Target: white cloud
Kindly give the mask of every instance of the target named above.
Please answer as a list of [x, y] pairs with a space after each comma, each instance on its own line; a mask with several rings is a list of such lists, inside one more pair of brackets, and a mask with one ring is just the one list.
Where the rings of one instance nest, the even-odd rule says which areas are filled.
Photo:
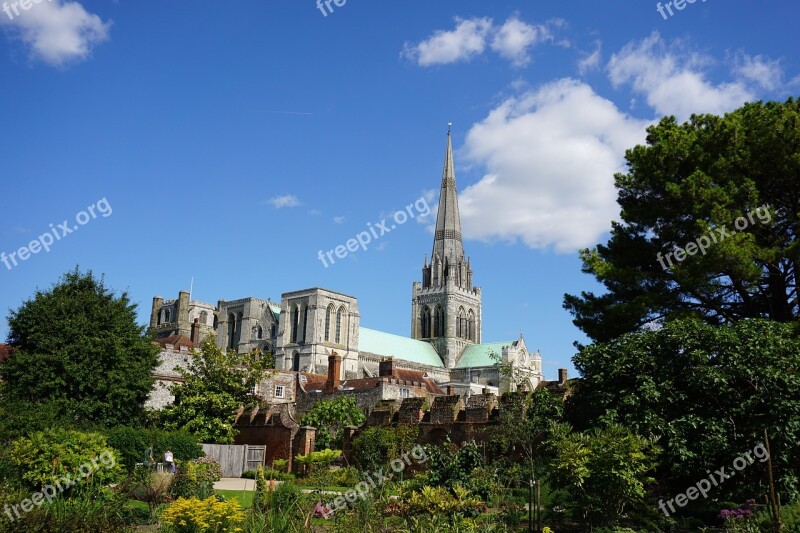
[[601, 51], [602, 45], [598, 40], [595, 50], [590, 53], [584, 53], [582, 58], [579, 60], [578, 65], [579, 73], [582, 75], [590, 71], [595, 70], [601, 65], [602, 57], [602, 53]]
[[648, 104], [660, 115], [676, 115], [680, 121], [688, 119], [692, 113], [708, 113], [721, 114], [732, 110], [753, 99], [754, 95], [743, 81], [715, 84], [707, 80], [704, 71], [713, 61], [706, 56], [686, 52], [683, 45], [677, 41], [668, 47], [657, 31], [640, 42], [629, 43], [619, 52], [613, 55], [608, 65], [609, 78], [615, 87], [629, 84], [635, 92], [644, 95]]
[[271, 205], [275, 208], [278, 209], [286, 207], [296, 207], [301, 205], [301, 203], [295, 195], [285, 195], [277, 196], [265, 201], [264, 203]]
[[343, 224], [345, 220], [345, 217], [343, 216], [335, 216], [337, 217], [333, 217], [333, 219], [334, 223], [339, 224]]
[[629, 117], [608, 100], [596, 94], [589, 85], [571, 79], [562, 79], [520, 96], [507, 99], [490, 112], [488, 116], [470, 129], [463, 152], [469, 160], [482, 166], [487, 172], [479, 182], [466, 188], [459, 199], [465, 236], [485, 240], [497, 238], [513, 241], [519, 239], [532, 248], [553, 248], [558, 252], [573, 252], [579, 248], [593, 245], [610, 227], [610, 221], [619, 217], [613, 174], [624, 169], [624, 150], [644, 142], [647, 122]]
[[[501, 26], [497, 27], [491, 18], [456, 19], [456, 28], [450, 31], [438, 30], [430, 37], [416, 44], [406, 43], [402, 55], [423, 67], [467, 61], [484, 53], [489, 43], [491, 49], [518, 68], [530, 63], [530, 49], [544, 41], [554, 41], [554, 30], [565, 25], [562, 19], [554, 19], [542, 24], [530, 24], [521, 20], [517, 15], [513, 15]], [[559, 41], [560, 46], [569, 46], [569, 42]]]
[[508, 19], [495, 33], [491, 48], [503, 57], [511, 61], [514, 66], [521, 67], [530, 62], [529, 49], [540, 42], [552, 39], [552, 34], [547, 25], [532, 25], [524, 22], [515, 16]]
[[488, 18], [475, 18], [467, 20], [456, 18], [456, 28], [451, 31], [438, 30], [429, 38], [415, 45], [406, 44], [403, 53], [405, 57], [415, 61], [421, 66], [428, 66], [466, 61], [483, 52], [486, 46], [487, 35], [492, 27], [492, 20]]
[[783, 70], [779, 60], [770, 60], [765, 58], [760, 55], [752, 56], [741, 54], [735, 59], [734, 73], [747, 80], [755, 83], [764, 89], [770, 91], [776, 89], [782, 84], [783, 76]]
[[21, 40], [30, 50], [31, 56], [54, 66], [64, 66], [69, 63], [88, 59], [93, 46], [108, 40], [111, 22], [105, 22], [97, 15], [87, 12], [78, 1], [46, 0], [39, 3], [29, 4], [29, 9], [25, 10], [21, 7], [14, 8], [15, 3], [8, 3], [8, 10], [0, 16], [0, 24], [9, 28], [12, 37]]

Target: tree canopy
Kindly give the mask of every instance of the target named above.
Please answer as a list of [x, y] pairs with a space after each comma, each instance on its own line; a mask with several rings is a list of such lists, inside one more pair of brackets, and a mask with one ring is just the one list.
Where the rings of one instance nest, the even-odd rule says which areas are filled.
[[37, 404], [46, 402], [73, 420], [113, 425], [139, 420], [144, 412], [144, 404], [154, 384], [153, 372], [158, 360], [158, 350], [144, 334], [144, 328], [136, 323], [136, 305], [131, 303], [126, 292], [116, 296], [90, 271], [84, 274], [77, 267], [47, 291], [38, 291], [18, 309], [10, 311], [8, 343], [16, 349], [13, 354], [0, 368], [0, 376], [8, 384], [7, 391], [11, 398]]
[[670, 116], [648, 129], [647, 146], [638, 146], [626, 152], [629, 172], [615, 176], [622, 221], [612, 225], [611, 238], [606, 244], [581, 251], [583, 271], [594, 276], [606, 288], [606, 294], [565, 295], [564, 305], [574, 316], [574, 321], [592, 340], [605, 341], [650, 323], [695, 316], [717, 325], [748, 318], [767, 318], [781, 322], [796, 320], [800, 311], [797, 292], [800, 275], [800, 245], [797, 238], [800, 221], [800, 101], [791, 98], [784, 102], [751, 103], [725, 116], [696, 115], [682, 125]]
[[[574, 359], [575, 366], [584, 376], [567, 404], [567, 417], [581, 428], [617, 423], [642, 436], [657, 438], [663, 454], [658, 474], [664, 484], [679, 492], [696, 480], [698, 473], [726, 465], [763, 441], [764, 429], [768, 430], [772, 445], [772, 456], [782, 492], [796, 496], [800, 488], [800, 372], [800, 340], [794, 335], [791, 325], [763, 319], [743, 320], [734, 325], [714, 326], [696, 319], [672, 322], [656, 330], [631, 333], [607, 343], [599, 343], [583, 348]], [[741, 482], [720, 487], [717, 493], [750, 498], [756, 492], [747, 492], [765, 480], [765, 465], [757, 463], [740, 474]]]
[[203, 341], [200, 351], [194, 353], [188, 369], [178, 369], [185, 383], [176, 383], [171, 390], [175, 397], [174, 404], [167, 407], [162, 415], [167, 427], [176, 430], [183, 430], [195, 435], [202, 443], [233, 444], [235, 433], [233, 425], [237, 410], [252, 400], [251, 391], [269, 375], [268, 369], [275, 365], [271, 354], [262, 355], [259, 351], [240, 355], [234, 351], [223, 351], [217, 347], [212, 336]]

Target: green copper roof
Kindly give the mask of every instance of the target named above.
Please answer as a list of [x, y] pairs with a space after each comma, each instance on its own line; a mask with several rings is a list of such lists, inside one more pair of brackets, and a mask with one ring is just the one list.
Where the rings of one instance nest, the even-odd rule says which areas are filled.
[[457, 362], [456, 368], [495, 366], [498, 362], [492, 356], [502, 356], [502, 347], [512, 345], [518, 341], [507, 341], [501, 342], [477, 344], [470, 345], [466, 348]]
[[270, 309], [272, 312], [276, 320], [280, 318], [279, 317], [281, 313], [281, 309], [280, 305], [274, 304], [269, 304]]
[[366, 328], [360, 327], [359, 332], [359, 351], [382, 356], [388, 356], [420, 364], [438, 367], [443, 367], [443, 363], [434, 348], [430, 343]]

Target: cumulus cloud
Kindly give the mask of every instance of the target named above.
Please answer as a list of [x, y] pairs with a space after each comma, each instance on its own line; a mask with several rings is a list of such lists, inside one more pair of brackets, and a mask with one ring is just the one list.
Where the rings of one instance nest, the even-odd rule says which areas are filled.
[[492, 27], [492, 20], [488, 18], [475, 18], [467, 20], [456, 18], [456, 28], [451, 31], [438, 30], [429, 38], [415, 45], [406, 44], [403, 55], [408, 58], [415, 61], [421, 66], [430, 66], [438, 64], [448, 64], [468, 60], [484, 51], [488, 34]]
[[501, 239], [512, 242], [519, 239], [532, 248], [551, 248], [558, 252], [569, 253], [598, 242], [600, 236], [609, 229], [611, 220], [618, 218], [613, 173], [624, 170], [624, 153], [626, 149], [644, 142], [647, 122], [629, 117], [608, 100], [596, 94], [589, 85], [572, 79], [562, 79], [517, 97], [508, 98], [492, 110], [484, 120], [471, 127], [463, 151], [469, 161], [485, 169], [485, 176], [462, 192], [459, 202], [465, 236], [483, 240]]
[[754, 56], [750, 56], [746, 54], [740, 54], [735, 58], [734, 73], [744, 79], [752, 82], [764, 89], [770, 91], [776, 89], [782, 84], [783, 76], [783, 69], [779, 60], [770, 60], [760, 55]]
[[80, 2], [56, 0], [39, 1], [41, 2], [29, 4], [29, 9], [24, 9], [16, 3], [10, 3], [4, 14], [0, 15], [0, 25], [9, 29], [9, 34], [24, 43], [33, 58], [41, 60], [50, 65], [59, 67], [87, 59], [91, 53], [93, 46], [108, 40], [111, 22], [105, 22], [97, 15], [87, 12]]
[[713, 62], [710, 57], [686, 51], [681, 42], [668, 47], [658, 32], [654, 32], [642, 41], [627, 44], [622, 50], [611, 57], [608, 66], [609, 79], [615, 87], [630, 85], [633, 91], [644, 96], [648, 104], [660, 115], [674, 115], [681, 120], [687, 120], [692, 113], [707, 113], [722, 114], [732, 110], [753, 99], [754, 95], [743, 80], [714, 84], [708, 80], [705, 71]]
[[552, 40], [552, 33], [548, 25], [531, 25], [514, 16], [506, 21], [495, 33], [491, 48], [501, 56], [511, 61], [514, 66], [524, 66], [530, 62], [529, 49], [537, 44], [547, 40]]
[[498, 27], [491, 18], [455, 19], [456, 27], [452, 30], [438, 30], [430, 37], [416, 44], [406, 43], [402, 55], [423, 67], [467, 61], [484, 53], [489, 48], [518, 67], [524, 66], [531, 61], [530, 50], [536, 45], [546, 41], [553, 41], [555, 29], [564, 25], [564, 20], [555, 19], [543, 24], [530, 24], [520, 19], [518, 15], [513, 15]]
[[280, 209], [286, 207], [296, 207], [301, 205], [301, 203], [297, 197], [293, 195], [288, 194], [274, 197], [265, 201], [264, 203], [271, 205], [276, 209]]

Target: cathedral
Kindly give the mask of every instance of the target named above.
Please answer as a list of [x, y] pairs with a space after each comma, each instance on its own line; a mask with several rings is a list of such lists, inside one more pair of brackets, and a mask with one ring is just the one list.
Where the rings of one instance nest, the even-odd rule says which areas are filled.
[[[219, 300], [216, 305], [191, 300], [190, 293], [182, 291], [176, 300], [153, 299], [150, 327], [161, 345], [197, 347], [200, 340], [212, 335], [219, 347], [244, 353], [256, 350], [273, 352], [278, 370], [302, 376], [327, 375], [332, 357], [336, 357], [337, 382], [379, 377], [382, 362], [391, 361], [396, 369], [415, 372], [449, 391], [467, 396], [488, 392], [498, 394], [521, 387], [533, 391], [543, 380], [541, 354], [529, 352], [522, 336], [513, 340], [484, 343], [482, 336], [482, 288], [473, 285], [473, 270], [463, 246], [451, 136], [448, 132], [433, 246], [430, 257], [425, 254], [420, 280], [412, 283], [410, 336], [406, 337], [362, 327], [357, 297], [323, 288], [311, 288], [283, 293], [279, 302], [252, 297], [229, 301]], [[500, 375], [499, 362], [514, 369], [513, 381]]]

